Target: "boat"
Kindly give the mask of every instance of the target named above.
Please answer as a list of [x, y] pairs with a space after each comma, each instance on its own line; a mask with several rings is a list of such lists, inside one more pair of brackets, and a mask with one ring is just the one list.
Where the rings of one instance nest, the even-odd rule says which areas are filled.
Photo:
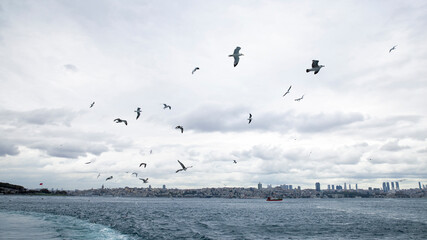
[[269, 197], [265, 200], [268, 201], [281, 201], [284, 199], [280, 198], [275, 198]]

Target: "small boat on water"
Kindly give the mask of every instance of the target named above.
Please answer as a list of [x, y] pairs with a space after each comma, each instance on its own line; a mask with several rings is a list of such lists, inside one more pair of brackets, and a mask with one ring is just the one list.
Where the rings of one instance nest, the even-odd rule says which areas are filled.
[[281, 201], [284, 199], [280, 198], [275, 198], [269, 197], [265, 200], [268, 201]]

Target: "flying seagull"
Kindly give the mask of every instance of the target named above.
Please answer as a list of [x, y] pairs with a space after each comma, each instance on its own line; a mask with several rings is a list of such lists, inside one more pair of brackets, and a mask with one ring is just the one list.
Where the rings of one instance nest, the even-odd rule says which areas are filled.
[[94, 105], [95, 103], [96, 102], [92, 102], [90, 106], [91, 109]]
[[306, 69], [306, 71], [307, 73], [311, 71], [314, 71], [314, 74], [317, 74], [323, 66], [324, 67], [326, 66], [322, 65], [318, 65], [319, 60], [312, 60], [312, 68], [310, 69]]
[[230, 57], [234, 57], [234, 67], [236, 67], [239, 62], [239, 57], [244, 55], [240, 53], [239, 52], [241, 48], [240, 47], [236, 47], [236, 49], [235, 49], [233, 54], [228, 56]]
[[283, 97], [284, 97], [289, 93], [291, 88], [292, 88], [292, 84], [284, 94]]
[[248, 120], [248, 124], [250, 124], [252, 120], [252, 115], [253, 114], [249, 113], [249, 118], [246, 120]]
[[237, 164], [237, 161], [235, 160], [233, 160], [233, 163]]
[[295, 99], [295, 101], [299, 101], [303, 99], [304, 97], [304, 95], [302, 95], [302, 97]]
[[142, 178], [138, 178], [141, 180], [145, 183], [148, 183], [148, 178], [144, 179]]
[[86, 164], [89, 164], [93, 162], [90, 161], [88, 162], [84, 163]]
[[192, 71], [192, 74], [195, 74], [193, 73], [200, 69], [201, 68], [197, 67], [193, 69], [195, 70]]
[[176, 126], [175, 129], [180, 129], [181, 131], [182, 134], [184, 130], [183, 126]]
[[127, 121], [125, 120], [123, 120], [119, 118], [118, 118], [114, 120], [114, 122], [119, 123], [124, 122], [125, 124], [126, 125], [127, 125]]
[[138, 173], [134, 172], [131, 174], [136, 176], [134, 177], [138, 177]]
[[113, 179], [113, 176], [109, 176], [111, 177], [106, 178], [106, 181]]
[[162, 104], [164, 105], [163, 109], [169, 108], [169, 110], [171, 110], [171, 106], [166, 104]]
[[101, 174], [99, 173], [97, 177], [97, 180], [99, 178]]
[[141, 163], [139, 166], [139, 167], [144, 166], [145, 169], [147, 164], [146, 163]]
[[181, 166], [182, 168], [177, 170], [176, 173], [177, 173], [184, 170], [185, 171], [189, 168], [193, 167], [192, 166], [188, 167], [185, 167], [183, 163], [178, 160], [177, 160]]
[[141, 109], [142, 108], [138, 107], [137, 110], [133, 111], [137, 113], [137, 115], [136, 119], [138, 119], [140, 117]]
[[389, 53], [394, 50], [396, 49], [397, 45], [393, 46], [389, 51]]

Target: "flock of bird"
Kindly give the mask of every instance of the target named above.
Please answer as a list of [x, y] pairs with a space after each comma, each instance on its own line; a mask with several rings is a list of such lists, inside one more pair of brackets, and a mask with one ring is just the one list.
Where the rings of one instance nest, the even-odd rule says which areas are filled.
[[[319, 73], [320, 69], [326, 66], [322, 65], [319, 65], [319, 60], [312, 60], [311, 68], [305, 70], [307, 73], [312, 72], [315, 74]], [[234, 53], [228, 56], [234, 58], [234, 66], [235, 68], [238, 64], [241, 56], [244, 56], [244, 54], [240, 53], [241, 48], [236, 46]], [[180, 160], [177, 160], [181, 168], [175, 171], [177, 173], [181, 171], [185, 171], [193, 166], [186, 167]], [[127, 120], [117, 118], [113, 120], [116, 123], [123, 123], [128, 126]], [[136, 114], [136, 120], [138, 120], [141, 115], [141, 108], [139, 107], [134, 111]], [[180, 130], [181, 133], [184, 133], [184, 126], [179, 125], [174, 128]], [[173, 108], [169, 105], [164, 103], [163, 105], [163, 109], [167, 109], [171, 110]], [[291, 92], [292, 84], [283, 95], [284, 97]], [[252, 114], [249, 112], [248, 123], [249, 125], [252, 121]], [[147, 163], [139, 163], [139, 167], [147, 168]], [[138, 178], [144, 183], [148, 183], [148, 178]], [[299, 98], [294, 99], [294, 101], [300, 101], [304, 99], [304, 94]], [[195, 67], [191, 73], [193, 74], [201, 68]], [[394, 45], [389, 51], [389, 53], [396, 49], [397, 45]], [[109, 176], [104, 180], [107, 181], [113, 179], [113, 176]], [[137, 172], [133, 172], [132, 175], [135, 175], [135, 177], [139, 177]], [[95, 102], [90, 103], [90, 108], [94, 107]], [[237, 164], [237, 160], [233, 160], [233, 164]], [[91, 161], [84, 164], [88, 164], [92, 163]], [[97, 177], [98, 179], [101, 174], [99, 173]], [[153, 152], [150, 150], [150, 154]], [[311, 151], [310, 154], [311, 156]]]

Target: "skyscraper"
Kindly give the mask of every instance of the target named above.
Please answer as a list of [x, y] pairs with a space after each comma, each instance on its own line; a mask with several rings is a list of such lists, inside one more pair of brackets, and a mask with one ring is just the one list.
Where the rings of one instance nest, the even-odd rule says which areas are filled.
[[320, 184], [321, 183], [317, 182], [315, 183], [316, 191], [320, 191]]
[[358, 184], [356, 182], [355, 189], [358, 190]]
[[400, 190], [399, 183], [400, 182], [395, 182], [396, 188], [396, 190]]
[[387, 192], [387, 187], [385, 182], [383, 182], [382, 187], [384, 192]]
[[333, 184], [332, 186], [332, 190], [335, 190], [335, 186]]
[[390, 183], [388, 182], [386, 183], [387, 187], [387, 192], [390, 191]]
[[421, 182], [419, 182], [419, 189], [422, 189]]
[[394, 182], [391, 182], [392, 191], [393, 190], [395, 189], [394, 184]]
[[331, 190], [330, 186], [331, 187], [328, 183], [327, 187], [328, 185], [328, 190]]
[[351, 190], [351, 184], [349, 184], [349, 190]]
[[261, 188], [262, 190], [262, 185], [259, 181], [258, 186], [259, 191]]
[[347, 186], [345, 182], [344, 185], [344, 190], [347, 190]]

